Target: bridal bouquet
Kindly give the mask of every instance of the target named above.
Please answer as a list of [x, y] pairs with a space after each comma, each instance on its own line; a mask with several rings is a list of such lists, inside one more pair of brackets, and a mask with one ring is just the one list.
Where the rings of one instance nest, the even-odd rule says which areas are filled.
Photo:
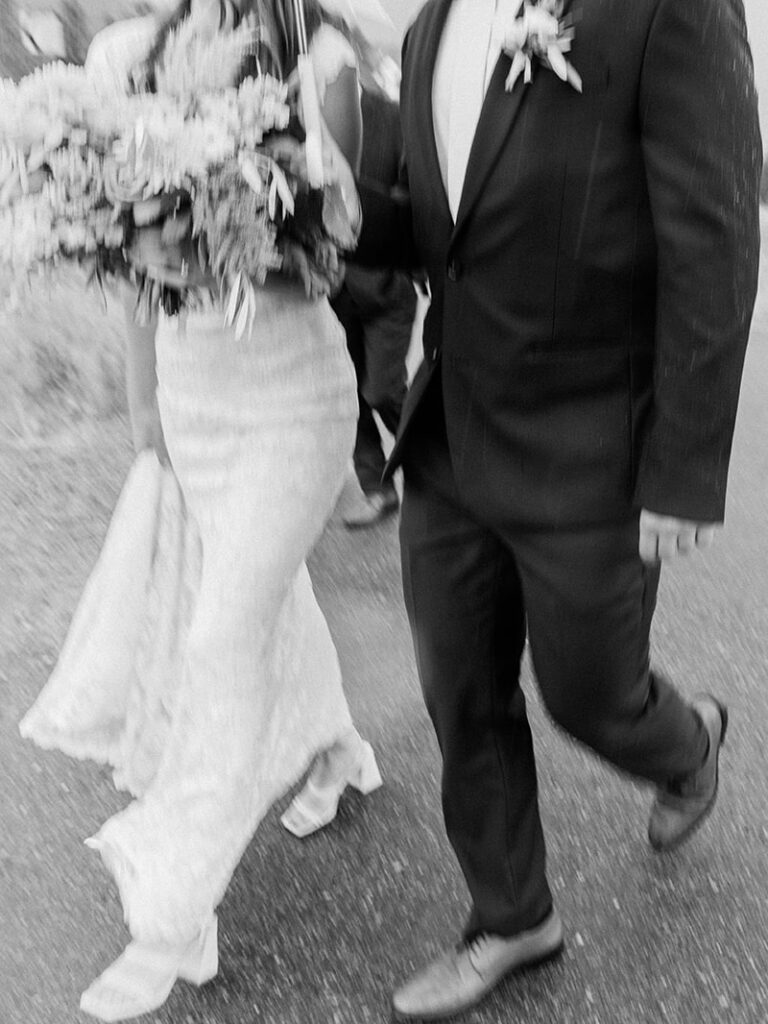
[[[296, 273], [320, 291], [330, 290], [340, 279], [340, 252], [353, 246], [356, 238], [337, 185], [312, 186], [296, 155], [304, 136], [291, 105], [287, 84], [261, 72], [238, 83], [245, 56], [252, 51], [257, 30], [247, 22], [234, 32], [203, 38], [183, 24], [172, 34], [157, 67], [154, 91], [121, 96], [92, 82], [84, 69], [60, 63], [44, 67], [18, 82], [0, 81], [0, 263], [17, 285], [35, 272], [45, 273], [64, 260], [83, 262], [99, 284], [113, 276], [127, 276], [137, 287], [137, 316], [144, 317], [160, 304], [170, 313], [193, 307], [204, 294], [217, 293], [224, 302], [228, 318], [242, 333], [252, 316], [253, 292], [271, 272]], [[154, 232], [154, 258], [147, 260], [141, 241]]]

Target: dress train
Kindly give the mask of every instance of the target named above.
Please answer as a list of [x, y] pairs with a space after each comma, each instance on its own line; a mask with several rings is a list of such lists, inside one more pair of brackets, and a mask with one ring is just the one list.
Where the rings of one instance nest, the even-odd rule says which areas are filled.
[[141, 943], [189, 944], [208, 923], [264, 813], [302, 776], [316, 755], [353, 730], [335, 647], [314, 593], [304, 560], [330, 516], [347, 470], [356, 421], [354, 378], [340, 326], [327, 306], [264, 291], [255, 334], [238, 339], [221, 325], [220, 311], [160, 322], [157, 346], [160, 409], [173, 471], [162, 468], [150, 452], [138, 457], [121, 496], [107, 539], [52, 677], [21, 725], [22, 733], [40, 744], [114, 765], [116, 784], [136, 797], [89, 841], [116, 879], [131, 936]]

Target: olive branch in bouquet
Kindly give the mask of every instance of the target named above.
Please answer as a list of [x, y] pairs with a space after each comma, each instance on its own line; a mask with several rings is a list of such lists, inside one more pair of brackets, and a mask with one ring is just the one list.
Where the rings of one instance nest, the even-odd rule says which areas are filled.
[[[240, 334], [250, 327], [256, 310], [255, 291], [271, 272], [300, 279], [310, 294], [328, 294], [340, 287], [343, 271], [340, 253], [353, 247], [356, 239], [338, 184], [325, 180], [320, 119], [313, 68], [309, 57], [302, 0], [294, 0], [299, 31], [298, 90], [292, 101], [286, 85], [257, 70], [256, 76], [246, 78], [239, 86], [239, 116], [233, 119], [226, 105], [227, 88], [186, 70], [189, 62], [196, 68], [211, 62], [203, 41], [196, 37], [186, 38], [183, 26], [177, 30], [159, 64], [156, 79], [160, 95], [171, 94], [187, 108], [182, 143], [189, 160], [189, 126], [200, 115], [208, 127], [206, 170], [170, 182], [177, 188], [171, 214], [161, 200], [161, 216], [171, 235], [182, 240], [181, 278], [189, 274], [189, 285], [164, 281], [136, 271], [139, 316], [143, 317], [159, 302], [167, 313], [194, 306], [201, 289], [193, 280], [192, 265], [209, 278], [224, 304], [226, 321]], [[240, 49], [229, 62], [230, 67], [243, 66], [243, 58], [269, 42], [255, 22], [245, 19]], [[163, 162], [159, 152], [152, 152], [154, 133], [147, 128], [121, 165], [126, 168], [135, 159], [150, 166]], [[142, 194], [162, 195], [163, 181], [168, 182], [167, 168], [156, 175], [145, 173]], [[236, 123], [216, 144], [214, 126], [226, 126]], [[294, 160], [297, 145], [304, 147], [303, 160]], [[249, 113], [260, 112], [251, 125], [246, 124]], [[225, 67], [228, 61], [220, 54], [216, 63]]]
[[[275, 266], [266, 267], [302, 281], [308, 295], [332, 294], [341, 286], [344, 265], [339, 255], [354, 247], [358, 235], [349, 218], [340, 185], [326, 180], [323, 153], [323, 135], [316, 81], [311, 59], [303, 0], [292, 0], [298, 38], [296, 110], [285, 132], [272, 132], [263, 151], [238, 155], [240, 172], [253, 191], [246, 206], [257, 206], [246, 219], [245, 230], [236, 233], [245, 240], [244, 248], [231, 245], [231, 233], [225, 230], [219, 238], [213, 227], [232, 215], [229, 204], [224, 205], [230, 212], [222, 216], [220, 205], [213, 209], [210, 203], [211, 188], [203, 189], [193, 204], [193, 228], [201, 238], [200, 254], [219, 277], [232, 281], [226, 306], [226, 323], [235, 326], [238, 334], [249, 328], [256, 310], [254, 283], [262, 284], [265, 277], [255, 272], [248, 259], [253, 223], [260, 223], [277, 255]], [[295, 139], [304, 144], [304, 161], [297, 164], [291, 144]], [[257, 245], [262, 266], [268, 266], [262, 255], [267, 246]], [[268, 217], [264, 219], [264, 196]], [[244, 216], [241, 208], [236, 216]]]

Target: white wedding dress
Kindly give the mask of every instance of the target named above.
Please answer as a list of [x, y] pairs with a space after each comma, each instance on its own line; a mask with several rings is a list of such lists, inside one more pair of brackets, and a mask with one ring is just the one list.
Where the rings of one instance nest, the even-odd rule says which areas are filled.
[[[258, 290], [259, 307], [252, 332], [237, 340], [218, 309], [161, 320], [156, 338], [159, 405], [173, 472], [161, 468], [153, 452], [138, 456], [117, 506], [101, 556], [77, 610], [55, 671], [21, 725], [21, 733], [40, 745], [113, 765], [115, 783], [136, 797], [90, 840], [117, 881], [130, 934], [140, 942], [186, 944], [205, 928], [262, 816], [299, 778], [315, 756], [352, 728], [336, 652], [304, 563], [330, 515], [346, 474], [354, 440], [357, 409], [355, 378], [342, 329], [326, 301], [307, 301], [297, 287]], [[332, 70], [338, 61], [332, 49], [317, 65]]]

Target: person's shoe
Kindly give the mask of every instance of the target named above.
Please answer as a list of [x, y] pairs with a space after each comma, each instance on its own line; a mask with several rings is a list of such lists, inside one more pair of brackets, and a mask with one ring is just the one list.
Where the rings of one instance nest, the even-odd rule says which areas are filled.
[[562, 922], [554, 908], [540, 925], [515, 936], [506, 937], [484, 933], [437, 958], [395, 991], [392, 1002], [394, 1018], [399, 1021], [432, 1021], [450, 1018], [475, 1006], [510, 972], [539, 964], [558, 956], [564, 947]]
[[166, 1001], [177, 979], [188, 981], [198, 986], [210, 981], [218, 972], [217, 919], [215, 915], [197, 939], [184, 946], [160, 945], [132, 941], [118, 959], [106, 969], [81, 996], [80, 1010], [105, 1022], [122, 1021], [154, 1011]]
[[343, 516], [344, 525], [350, 530], [364, 528], [376, 525], [398, 510], [399, 506], [399, 500], [395, 490], [384, 490], [361, 495], [360, 499], [355, 502], [355, 506]]
[[719, 752], [726, 734], [728, 715], [726, 707], [710, 696], [703, 696], [693, 701], [693, 707], [702, 720], [709, 738], [709, 747], [704, 763], [700, 769], [659, 789], [651, 814], [648, 831], [650, 844], [656, 850], [662, 852], [673, 850], [693, 834], [710, 813], [716, 800], [718, 785], [718, 768]]
[[302, 790], [293, 800], [280, 819], [282, 825], [297, 838], [305, 838], [329, 824], [336, 816], [341, 795], [347, 786], [352, 786], [365, 796], [382, 786], [383, 782], [372, 747], [355, 732], [349, 748], [345, 742], [338, 744], [339, 751], [334, 748], [321, 754], [320, 758], [330, 759], [330, 764], [315, 764]]

